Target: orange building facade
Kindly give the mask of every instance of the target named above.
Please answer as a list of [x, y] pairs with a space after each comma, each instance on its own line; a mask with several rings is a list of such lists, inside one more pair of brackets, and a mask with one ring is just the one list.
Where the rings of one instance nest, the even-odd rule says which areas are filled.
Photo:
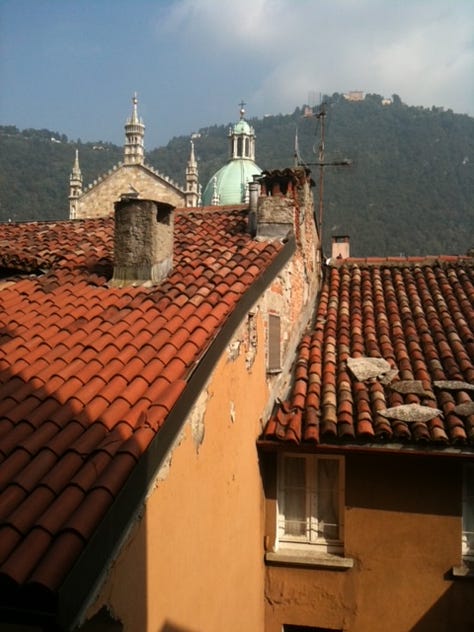
[[300, 183], [289, 173], [276, 175], [276, 180], [291, 188], [295, 184], [294, 195], [277, 199], [276, 224], [269, 205], [264, 203], [263, 223], [256, 208], [256, 224], [262, 234], [271, 230], [287, 235], [288, 227], [295, 236], [285, 244], [286, 252], [275, 272], [270, 271], [264, 288], [242, 313], [232, 335], [220, 354], [208, 360], [216, 363], [210, 377], [197, 394], [192, 410], [163, 460], [149, 490], [145, 503], [89, 605], [81, 630], [94, 630], [104, 612], [108, 611], [110, 631], [117, 621], [123, 630], [134, 632], [150, 631], [263, 630], [265, 625], [264, 589], [265, 569], [263, 554], [264, 496], [256, 442], [265, 420], [271, 413], [276, 394], [288, 388], [291, 364], [300, 337], [310, 319], [319, 284], [318, 269], [318, 239], [313, 220], [310, 182], [302, 172]]
[[[474, 622], [473, 610], [466, 606], [474, 590], [472, 579], [455, 575], [462, 563], [461, 548], [462, 526], [462, 459], [416, 455], [347, 453], [343, 457], [345, 465], [343, 521], [344, 525], [344, 566], [323, 558], [293, 559], [282, 549], [267, 562], [265, 584], [265, 631], [272, 632], [287, 630], [343, 631], [358, 632], [381, 629], [391, 632], [423, 632], [472, 629]], [[274, 516], [274, 495], [269, 487], [267, 493], [267, 508], [269, 516]], [[271, 475], [276, 454], [265, 454], [266, 466]], [[267, 542], [272, 532], [267, 524]]]

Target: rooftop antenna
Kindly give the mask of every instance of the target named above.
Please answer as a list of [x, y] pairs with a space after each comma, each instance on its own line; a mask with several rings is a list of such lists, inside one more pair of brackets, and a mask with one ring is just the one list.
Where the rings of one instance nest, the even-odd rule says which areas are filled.
[[318, 158], [317, 162], [304, 163], [300, 160], [298, 164], [305, 166], [319, 166], [319, 184], [318, 207], [318, 212], [317, 225], [319, 233], [320, 242], [321, 260], [323, 256], [323, 217], [324, 206], [323, 202], [324, 186], [324, 170], [326, 167], [341, 166], [351, 166], [352, 161], [348, 159], [333, 161], [325, 161], [325, 122], [327, 114], [326, 107], [326, 103], [322, 101], [316, 117], [320, 125], [320, 135], [318, 149]]

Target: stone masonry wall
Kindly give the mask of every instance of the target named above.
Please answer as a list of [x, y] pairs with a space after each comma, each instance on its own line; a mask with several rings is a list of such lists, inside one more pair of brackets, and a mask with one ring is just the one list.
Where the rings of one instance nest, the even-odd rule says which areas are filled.
[[118, 201], [123, 193], [132, 193], [134, 188], [138, 193], [140, 198], [154, 200], [167, 203], [177, 207], [185, 207], [185, 195], [174, 185], [161, 178], [148, 169], [138, 165], [122, 165], [114, 171], [106, 176], [90, 189], [85, 191], [77, 202], [77, 208], [76, 219], [92, 218], [113, 215], [114, 211], [114, 203]]

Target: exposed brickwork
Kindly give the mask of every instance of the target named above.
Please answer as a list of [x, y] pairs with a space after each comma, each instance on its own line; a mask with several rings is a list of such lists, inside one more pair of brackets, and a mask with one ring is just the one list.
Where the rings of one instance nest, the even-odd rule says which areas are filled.
[[[258, 199], [257, 220], [257, 239], [270, 238], [277, 235], [281, 238], [290, 234], [294, 236], [297, 247], [293, 258], [272, 284], [271, 291], [265, 295], [265, 311], [281, 316], [281, 340], [282, 372], [273, 379], [273, 391], [276, 397], [286, 392], [290, 385], [290, 366], [299, 338], [299, 332], [305, 328], [310, 320], [320, 282], [318, 263], [318, 248], [319, 242], [314, 220], [313, 207], [312, 182], [306, 169], [297, 168], [282, 171], [266, 172], [262, 184], [263, 195]], [[272, 191], [275, 195], [266, 195]], [[262, 229], [259, 236], [258, 229]]]

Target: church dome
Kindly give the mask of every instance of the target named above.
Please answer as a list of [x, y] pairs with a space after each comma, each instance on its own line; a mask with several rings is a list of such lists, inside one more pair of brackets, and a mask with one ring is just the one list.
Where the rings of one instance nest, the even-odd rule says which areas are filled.
[[203, 206], [214, 205], [220, 205], [241, 204], [247, 202], [249, 198], [248, 184], [253, 180], [253, 176], [261, 174], [262, 170], [255, 162], [255, 131], [244, 118], [245, 110], [243, 109], [244, 103], [240, 103], [240, 120], [229, 129], [229, 150], [230, 158], [227, 164], [219, 169], [211, 178], [205, 188], [202, 198]]
[[230, 161], [215, 173], [208, 183], [204, 191], [202, 199], [204, 206], [215, 204], [221, 205], [240, 204], [248, 201], [248, 183], [253, 180], [253, 175], [258, 175], [263, 172], [254, 161], [249, 159], [235, 159]]
[[244, 134], [251, 135], [253, 132], [253, 130], [246, 120], [242, 119], [233, 125], [233, 133], [236, 134]]

